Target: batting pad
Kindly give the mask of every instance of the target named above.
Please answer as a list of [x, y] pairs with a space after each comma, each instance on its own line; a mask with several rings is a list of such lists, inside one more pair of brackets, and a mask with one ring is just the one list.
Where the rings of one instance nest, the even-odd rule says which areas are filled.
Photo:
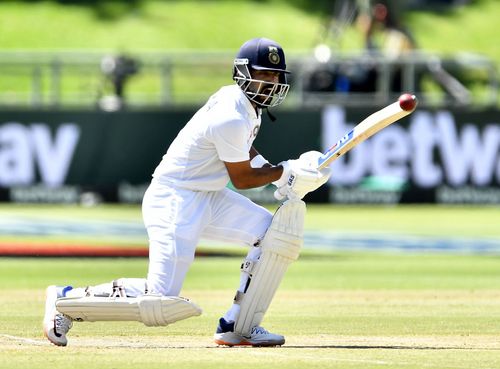
[[306, 209], [305, 203], [300, 200], [294, 199], [285, 201], [276, 212], [269, 228], [261, 243], [262, 253], [252, 272], [251, 282], [244, 294], [237, 294], [237, 299], [240, 305], [240, 312], [235, 324], [234, 331], [244, 336], [248, 336], [252, 328], [260, 324], [290, 263], [297, 260], [303, 243], [303, 228]]
[[144, 295], [135, 298], [129, 297], [97, 297], [93, 296], [72, 298], [61, 298], [56, 301], [56, 307], [59, 312], [68, 316], [77, 321], [136, 321], [144, 323], [147, 326], [164, 326], [194, 316], [198, 316], [203, 312], [197, 305], [185, 298], [174, 296]]

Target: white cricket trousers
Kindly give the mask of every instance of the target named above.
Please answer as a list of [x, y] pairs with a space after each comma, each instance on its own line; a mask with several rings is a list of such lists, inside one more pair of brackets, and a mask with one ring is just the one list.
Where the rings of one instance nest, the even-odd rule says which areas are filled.
[[[144, 194], [142, 206], [143, 219], [149, 238], [149, 266], [147, 278], [147, 285], [149, 292], [173, 296], [179, 295], [187, 272], [194, 259], [196, 246], [201, 238], [229, 242], [241, 245], [252, 246], [263, 238], [272, 220], [272, 214], [266, 209], [254, 203], [247, 198], [227, 188], [220, 191], [208, 192], [194, 191], [159, 183], [154, 179]], [[251, 247], [249, 254], [255, 249], [261, 249]]]

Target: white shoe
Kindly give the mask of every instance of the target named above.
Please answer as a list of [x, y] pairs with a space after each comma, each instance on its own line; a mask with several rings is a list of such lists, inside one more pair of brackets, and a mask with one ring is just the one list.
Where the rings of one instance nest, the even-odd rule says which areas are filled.
[[228, 323], [221, 317], [217, 331], [214, 335], [214, 340], [216, 344], [230, 346], [252, 346], [256, 347], [269, 346], [275, 346], [282, 345], [286, 342], [284, 336], [271, 333], [262, 327], [257, 326], [251, 329], [249, 338], [233, 332], [234, 327], [234, 323]]
[[59, 297], [63, 297], [68, 289], [68, 287], [49, 286], [46, 290], [46, 299], [45, 314], [43, 324], [44, 334], [49, 341], [55, 345], [60, 346], [67, 346], [67, 340], [66, 335], [72, 326], [72, 319], [65, 315], [57, 312], [55, 302]]

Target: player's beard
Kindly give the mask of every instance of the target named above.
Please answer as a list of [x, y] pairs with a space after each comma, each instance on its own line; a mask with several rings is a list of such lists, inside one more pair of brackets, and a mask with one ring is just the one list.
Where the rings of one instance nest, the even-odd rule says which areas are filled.
[[254, 98], [257, 104], [261, 105], [265, 103], [267, 106], [273, 99], [273, 95], [271, 94], [273, 90], [274, 86], [274, 84], [270, 83], [262, 83], [257, 87], [256, 91], [253, 91], [255, 95], [254, 94]]

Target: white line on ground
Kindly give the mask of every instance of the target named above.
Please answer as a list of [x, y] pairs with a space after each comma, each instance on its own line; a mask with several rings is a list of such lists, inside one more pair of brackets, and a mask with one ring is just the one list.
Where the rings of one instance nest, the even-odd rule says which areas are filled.
[[25, 343], [33, 345], [41, 345], [39, 346], [46, 345], [50, 345], [50, 343], [43, 340], [37, 340], [24, 337], [16, 336], [5, 334], [0, 334], [0, 337], [2, 337], [12, 341], [16, 341]]

